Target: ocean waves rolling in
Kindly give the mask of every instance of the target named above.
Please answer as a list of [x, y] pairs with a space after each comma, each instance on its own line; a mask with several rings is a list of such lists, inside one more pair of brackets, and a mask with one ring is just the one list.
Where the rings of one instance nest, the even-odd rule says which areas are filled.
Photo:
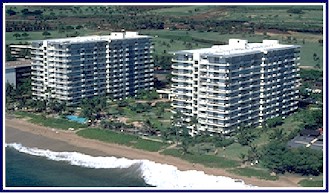
[[56, 152], [42, 149], [25, 147], [17, 143], [6, 144], [6, 148], [13, 148], [22, 153], [46, 158], [50, 160], [67, 162], [72, 165], [88, 168], [102, 169], [111, 168], [123, 168], [138, 167], [141, 175], [145, 182], [150, 185], [160, 189], [248, 189], [254, 187], [250, 185], [246, 185], [243, 181], [221, 176], [208, 175], [201, 171], [192, 170], [184, 171], [180, 171], [175, 166], [157, 163], [147, 160], [132, 160], [124, 158], [108, 157], [96, 157], [76, 152]]

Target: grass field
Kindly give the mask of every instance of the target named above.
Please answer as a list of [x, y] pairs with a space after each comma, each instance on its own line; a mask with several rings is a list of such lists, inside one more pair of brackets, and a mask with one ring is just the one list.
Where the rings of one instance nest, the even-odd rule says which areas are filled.
[[302, 186], [303, 187], [323, 187], [323, 180], [314, 180], [305, 179], [301, 180], [298, 184]]
[[[209, 20], [232, 21], [236, 20], [254, 23], [256, 27], [256, 34], [221, 34], [221, 32], [180, 31], [158, 30], [141, 30], [141, 34], [148, 34], [154, 37], [155, 53], [158, 55], [168, 54], [169, 52], [187, 49], [192, 49], [209, 47], [217, 42], [227, 43], [229, 38], [237, 38], [246, 39], [250, 42], [259, 42], [265, 39], [278, 39], [281, 43], [288, 44], [282, 40], [288, 36], [296, 38], [297, 42], [291, 43], [301, 45], [301, 66], [315, 66], [316, 62], [312, 59], [315, 52], [320, 59], [320, 66], [322, 66], [323, 60], [323, 47], [317, 42], [324, 37], [320, 34], [302, 33], [298, 32], [276, 33], [271, 32], [271, 29], [283, 29], [284, 27], [292, 29], [318, 29], [322, 28], [323, 22], [323, 6], [276, 6], [272, 5], [262, 6], [235, 6], [211, 5], [202, 4], [204, 5], [173, 6], [166, 8], [155, 9], [148, 11], [136, 11], [136, 15], [145, 15], [145, 17], [154, 17], [154, 14], [166, 18], [168, 17], [169, 24], [175, 24], [176, 18], [178, 23], [185, 23], [189, 25], [190, 21], [196, 20], [205, 21]], [[21, 11], [27, 8], [31, 11], [39, 10], [43, 11], [43, 16], [58, 16], [64, 25], [71, 20], [77, 20], [75, 22], [85, 26], [97, 23], [100, 20], [111, 23], [111, 16], [118, 14], [125, 14], [126, 9], [121, 6], [100, 6], [94, 5], [90, 6], [6, 6], [6, 10], [12, 9], [18, 13], [8, 20], [26, 21], [32, 20], [22, 15]], [[74, 33], [77, 31], [79, 36], [92, 35], [100, 35], [109, 34], [110, 31], [103, 31], [97, 30], [97, 26], [93, 26], [92, 30], [82, 29], [69, 31], [62, 33], [55, 31], [49, 31], [52, 35], [46, 38], [62, 38]], [[13, 32], [6, 32], [5, 44], [17, 44], [26, 42], [32, 40], [46, 39], [41, 32], [26, 32], [30, 35], [27, 39], [21, 38], [16, 39]], [[257, 25], [266, 25], [267, 27], [261, 29], [268, 29], [268, 36], [264, 36], [262, 31], [257, 32]], [[292, 8], [302, 10], [302, 14], [291, 13], [287, 11]], [[163, 22], [167, 25], [167, 19]]]
[[217, 155], [221, 157], [224, 157], [229, 159], [236, 160], [240, 161], [241, 159], [239, 158], [240, 154], [247, 154], [247, 153], [250, 148], [251, 147], [246, 146], [242, 146], [238, 143], [234, 143], [226, 147], [224, 148], [226, 149], [220, 148], [218, 148]]
[[[264, 22], [267, 24], [277, 25], [298, 26], [308, 27], [308, 25], [322, 27], [322, 6], [235, 6], [234, 8], [230, 8], [227, 14], [224, 18], [229, 19], [244, 20], [252, 22]], [[286, 11], [292, 8], [295, 8], [303, 10], [303, 14], [295, 14], [289, 13]], [[218, 19], [223, 19], [222, 17]]]
[[101, 129], [85, 129], [77, 132], [78, 135], [87, 138], [99, 140], [104, 142], [120, 144], [120, 145], [124, 145], [136, 148], [154, 152], [158, 151], [163, 148], [164, 148], [168, 145], [167, 144], [155, 141], [148, 140], [144, 139], [141, 139], [140, 137], [122, 133], [118, 133], [113, 131]]
[[[213, 45], [212, 43], [206, 43], [196, 41], [198, 40], [207, 40], [216, 42], [217, 41], [225, 42], [227, 43], [230, 38], [237, 38], [246, 39], [250, 42], [260, 42], [267, 37], [263, 35], [251, 34], [221, 34], [217, 32], [209, 32], [187, 31], [183, 31], [175, 30], [177, 31], [161, 30], [142, 30], [140, 34], [145, 34], [153, 36], [153, 41], [155, 45], [155, 53], [160, 55], [180, 50], [193, 49], [209, 47]], [[323, 67], [323, 46], [316, 41], [322, 37], [300, 33], [292, 34], [292, 37], [297, 36], [297, 44], [301, 46], [301, 66], [315, 66], [316, 63], [313, 59], [313, 55], [315, 52], [320, 59], [320, 66]], [[67, 37], [67, 34], [71, 34], [78, 30], [80, 36], [93, 35], [105, 35], [110, 33], [107, 31], [97, 31], [82, 29], [61, 33], [57, 30], [53, 31], [49, 31], [52, 35], [48, 37], [41, 36], [43, 32], [27, 32], [29, 35], [27, 39], [21, 38], [16, 39], [13, 35], [17, 32], [5, 32], [6, 40], [5, 44], [19, 44], [35, 40], [62, 38]], [[274, 35], [269, 39], [277, 39], [282, 42], [282, 35]], [[302, 43], [302, 39], [305, 39], [305, 44]], [[285, 44], [287, 42], [283, 42]]]
[[269, 171], [260, 169], [248, 168], [237, 168], [228, 170], [230, 172], [241, 176], [254, 177], [261, 179], [268, 180], [277, 180], [278, 178], [278, 176], [271, 176]]
[[[228, 40], [232, 38], [246, 39], [250, 42], [262, 42], [263, 39], [276, 39], [280, 41], [280, 43], [287, 44], [296, 44], [301, 46], [301, 62], [300, 62], [302, 66], [315, 66], [316, 63], [313, 59], [313, 54], [316, 53], [320, 60], [320, 66], [323, 67], [323, 46], [318, 43], [318, 40], [322, 38], [320, 35], [315, 35], [304, 33], [295, 33], [289, 34], [292, 38], [295, 37], [298, 43], [287, 43], [285, 40], [288, 35], [279, 34], [269, 34], [269, 37], [262, 34], [222, 34], [218, 32], [200, 32], [196, 31], [164, 30], [142, 30], [141, 33], [153, 36], [155, 44], [155, 52], [158, 54], [163, 54], [165, 49], [167, 53], [170, 52], [187, 49], [192, 49], [210, 47], [214, 44], [210, 43], [201, 43], [195, 40], [199, 40], [220, 41], [228, 44]], [[189, 48], [183, 44], [185, 42], [191, 42], [191, 47]], [[303, 38], [305, 43], [303, 45]], [[284, 38], [284, 41], [281, 39]]]
[[[281, 6], [283, 5], [277, 6], [271, 5], [267, 6], [247, 5], [242, 5], [238, 6], [234, 5], [230, 6], [224, 5], [211, 6], [203, 5], [199, 5], [197, 6], [177, 6], [169, 8], [164, 8], [151, 11], [149, 13], [155, 13], [161, 15], [165, 15], [169, 14], [172, 16], [189, 16], [189, 17], [193, 16], [204, 19], [208, 18], [220, 20], [233, 20], [246, 21], [250, 22], [259, 23], [263, 22], [274, 26], [277, 25], [292, 27], [292, 26], [301, 27], [312, 27], [310, 26], [322, 27], [323, 18], [322, 6]], [[301, 14], [295, 14], [287, 12], [290, 8], [301, 9], [303, 13]], [[208, 14], [204, 14], [208, 12]]]
[[[137, 112], [130, 109], [130, 107], [126, 107], [122, 108], [122, 115], [127, 118], [128, 118], [128, 123], [130, 123], [136, 121], [144, 122], [144, 123], [148, 121], [150, 122], [152, 127], [156, 129], [163, 130], [164, 130], [171, 126], [171, 119], [172, 113], [165, 108], [164, 111], [156, 112], [160, 109], [161, 111], [161, 108], [156, 106], [155, 107], [151, 107], [143, 112]], [[130, 106], [132, 106], [136, 102], [132, 102], [131, 101]], [[169, 105], [168, 109], [171, 106]]]
[[208, 11], [214, 8], [214, 6], [205, 5], [197, 6], [180, 6], [179, 5], [172, 7], [168, 8], [164, 8], [155, 10], [149, 11], [149, 13], [153, 13], [161, 15], [169, 15], [167, 14], [178, 16], [190, 16], [203, 13]]
[[[187, 42], [188, 43], [190, 42], [191, 47], [187, 47], [189, 46], [186, 44], [186, 41], [170, 39], [168, 38], [154, 37], [153, 41], [155, 46], [155, 53], [160, 55], [174, 51], [190, 49], [197, 49], [197, 48], [210, 46], [209, 44], [199, 43], [188, 41]], [[185, 45], [184, 43], [185, 41]]]
[[[81, 30], [75, 30], [69, 31], [62, 33], [57, 30], [49, 31], [51, 35], [48, 37], [43, 36], [42, 33], [44, 32], [25, 32], [30, 35], [25, 39], [21, 37], [22, 38], [15, 38], [13, 35], [18, 32], [6, 32], [5, 35], [6, 38], [5, 41], [6, 44], [20, 44], [34, 40], [52, 39], [61, 38], [66, 38], [67, 36], [67, 34], [72, 34], [76, 31], [80, 32], [79, 33], [79, 36], [96, 35], [105, 35], [105, 33], [105, 32], [99, 31], [95, 31], [83, 29], [79, 29]], [[106, 33], [107, 35], [109, 32]], [[18, 33], [21, 34], [23, 33]]]
[[15, 115], [21, 117], [26, 117], [31, 119], [29, 121], [32, 123], [38, 124], [43, 126], [48, 127], [66, 130], [70, 128], [85, 128], [88, 126], [84, 124], [81, 124], [64, 119], [50, 118], [48, 118], [44, 116], [31, 113], [23, 112], [15, 112]]
[[240, 163], [234, 160], [232, 160], [220, 157], [213, 155], [202, 155], [186, 153], [184, 154], [180, 151], [176, 149], [167, 149], [163, 151], [162, 154], [174, 156], [188, 161], [192, 163], [197, 163], [202, 164], [209, 167], [220, 168], [232, 168], [236, 167], [240, 165]]

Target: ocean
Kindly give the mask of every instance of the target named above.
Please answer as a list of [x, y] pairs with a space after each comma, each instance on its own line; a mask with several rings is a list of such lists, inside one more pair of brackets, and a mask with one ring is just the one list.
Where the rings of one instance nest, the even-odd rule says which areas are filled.
[[42, 157], [31, 155], [17, 151], [16, 149], [6, 147], [6, 186], [11, 187], [148, 187], [148, 186], [140, 175], [140, 171], [138, 171], [138, 167], [123, 168], [103, 169], [89, 168], [72, 165], [65, 161], [56, 161], [50, 160], [45, 157]]
[[16, 143], [6, 144], [6, 155], [5, 159], [6, 163], [6, 187], [87, 187], [106, 187], [110, 188], [117, 187], [143, 187], [149, 189], [157, 188], [164, 189], [214, 189], [218, 190], [227, 189], [247, 189], [252, 187], [239, 180], [238, 181], [227, 177], [208, 175], [200, 171], [180, 171], [174, 166], [156, 163], [148, 160], [131, 160], [123, 158], [109, 157], [95, 157], [76, 152], [56, 152], [42, 149], [25, 147]]

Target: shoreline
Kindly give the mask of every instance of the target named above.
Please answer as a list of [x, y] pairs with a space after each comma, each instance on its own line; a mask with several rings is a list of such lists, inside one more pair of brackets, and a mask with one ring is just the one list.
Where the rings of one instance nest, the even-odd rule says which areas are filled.
[[158, 163], [172, 165], [182, 171], [191, 170], [195, 170], [202, 171], [209, 175], [219, 176], [223, 176], [235, 179], [243, 180], [247, 184], [248, 184], [260, 187], [301, 187], [297, 184], [302, 178], [294, 176], [280, 176], [279, 180], [273, 181], [264, 180], [252, 177], [239, 176], [228, 172], [220, 168], [209, 168], [199, 164], [194, 164], [178, 158], [166, 155], [163, 155], [157, 152], [150, 152], [116, 144], [102, 142], [96, 140], [83, 138], [75, 134], [75, 131], [70, 131], [48, 128], [30, 123], [27, 121], [22, 119], [10, 118], [6, 116], [5, 123], [5, 143], [19, 143], [27, 147], [36, 147], [42, 149], [48, 149], [53, 151], [62, 152], [66, 151], [73, 152], [78, 152], [93, 156], [105, 156], [124, 157], [129, 159], [140, 160], [146, 159]]

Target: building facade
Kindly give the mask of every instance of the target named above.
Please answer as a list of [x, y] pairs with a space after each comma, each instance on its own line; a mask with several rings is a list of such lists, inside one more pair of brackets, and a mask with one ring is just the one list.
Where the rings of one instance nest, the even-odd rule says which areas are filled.
[[297, 109], [298, 101], [299, 71], [300, 47], [293, 45], [283, 45], [275, 40], [265, 40], [261, 43], [248, 43], [247, 40], [230, 39], [228, 45], [215, 46], [208, 48], [193, 50], [184, 50], [173, 53], [172, 90], [174, 96], [172, 104], [174, 112], [180, 111], [185, 115], [185, 119], [188, 123], [194, 115], [198, 121], [197, 130], [189, 130], [193, 134], [206, 131], [213, 133], [227, 133], [238, 127], [251, 125], [258, 126], [263, 124], [268, 119], [280, 116], [284, 117]]
[[69, 104], [76, 104], [83, 98], [101, 95], [107, 95], [113, 98], [118, 99], [136, 95], [139, 90], [149, 90], [153, 89], [153, 74], [154, 62], [152, 57], [153, 47], [150, 37], [140, 35], [136, 32], [117, 32], [107, 36], [94, 36], [36, 41], [32, 42], [32, 94], [35, 98], [42, 99], [53, 98], [58, 100], [65, 101]]
[[31, 60], [26, 60], [22, 61], [10, 61], [6, 62], [5, 75], [6, 83], [12, 84], [16, 89], [19, 85], [23, 84], [24, 81], [30, 79], [31, 77]]
[[17, 60], [27, 60], [31, 59], [31, 54], [30, 56], [31, 49], [31, 45], [9, 45], [10, 53], [11, 53], [11, 57]]

